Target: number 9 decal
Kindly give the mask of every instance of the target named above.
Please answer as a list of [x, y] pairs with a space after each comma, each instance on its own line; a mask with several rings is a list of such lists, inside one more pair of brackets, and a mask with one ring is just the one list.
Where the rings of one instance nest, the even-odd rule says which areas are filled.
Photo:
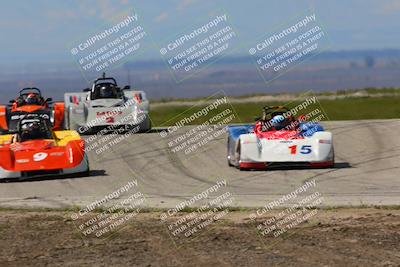
[[47, 158], [48, 154], [44, 152], [40, 152], [33, 155], [33, 159], [36, 163], [37, 162], [41, 161]]

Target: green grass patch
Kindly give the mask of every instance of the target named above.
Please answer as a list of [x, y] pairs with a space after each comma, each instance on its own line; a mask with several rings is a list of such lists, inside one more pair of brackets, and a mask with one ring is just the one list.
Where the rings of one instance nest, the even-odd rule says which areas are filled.
[[[400, 118], [400, 96], [393, 96], [391, 97], [376, 97], [354, 98], [348, 98], [333, 100], [320, 100], [321, 108], [327, 113], [329, 120], [354, 120], [377, 119], [389, 119]], [[157, 127], [161, 127], [173, 125], [183, 118], [189, 116], [205, 107], [205, 105], [193, 107], [183, 106], [164, 106], [152, 109], [150, 113], [153, 122], [153, 126]], [[237, 114], [235, 119], [230, 123], [250, 123], [254, 122], [254, 118], [261, 115], [262, 107], [268, 105], [284, 105], [287, 103], [281, 102], [272, 102], [264, 103], [258, 102], [256, 103], [233, 103], [232, 107]], [[214, 116], [223, 110], [232, 106], [224, 105], [215, 110], [200, 118], [185, 125], [199, 124]]]
[[327, 114], [330, 120], [354, 120], [377, 119], [389, 119], [400, 118], [400, 95], [395, 97], [369, 98], [352, 98], [337, 100], [321, 100], [320, 102], [322, 107]]
[[[372, 88], [369, 87], [361, 89], [347, 89], [334, 91], [318, 92], [313, 93], [317, 96], [350, 96], [356, 93], [361, 93], [366, 94], [370, 96], [379, 95], [391, 95], [400, 96], [400, 88], [389, 87], [377, 88]], [[172, 101], [175, 102], [199, 101], [203, 101], [211, 99], [209, 97], [200, 97], [198, 98], [189, 98], [191, 99], [183, 98], [165, 98], [157, 99], [150, 101], [153, 103], [167, 103]], [[235, 96], [236, 99], [243, 99], [251, 97], [264, 96], [266, 93], [254, 93], [252, 94], [248, 94], [239, 96]], [[283, 92], [281, 93], [274, 93], [269, 95], [274, 96], [278, 96], [284, 94], [289, 94], [294, 96], [298, 96], [304, 93]], [[212, 98], [218, 98], [218, 95], [211, 97]]]

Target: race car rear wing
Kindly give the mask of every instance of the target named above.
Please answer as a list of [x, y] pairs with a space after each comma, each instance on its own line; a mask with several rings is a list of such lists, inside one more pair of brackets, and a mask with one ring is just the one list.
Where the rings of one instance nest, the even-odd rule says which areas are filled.
[[124, 95], [129, 99], [134, 99], [139, 107], [143, 110], [148, 111], [149, 109], [149, 100], [148, 100], [145, 92], [140, 90], [124, 90]]
[[71, 106], [78, 106], [83, 103], [86, 98], [88, 94], [87, 92], [82, 93], [78, 92], [74, 93], [65, 93], [64, 95], [64, 99], [65, 107], [67, 108]]
[[[149, 110], [149, 101], [146, 96], [146, 92], [139, 90], [123, 90], [125, 97], [129, 99], [134, 99], [136, 103], [142, 110], [147, 111]], [[79, 92], [75, 93], [66, 93], [64, 94], [64, 98], [65, 108], [68, 109], [68, 107], [75, 107], [81, 105], [85, 100], [89, 93], [88, 92], [84, 92], [82, 93]]]

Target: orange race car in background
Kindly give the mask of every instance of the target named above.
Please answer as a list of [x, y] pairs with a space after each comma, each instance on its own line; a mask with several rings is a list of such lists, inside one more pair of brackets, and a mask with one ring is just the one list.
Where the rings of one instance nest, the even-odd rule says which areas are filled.
[[43, 99], [40, 89], [32, 87], [34, 88], [25, 88], [21, 90], [18, 97], [14, 100], [10, 100], [10, 104], [6, 106], [4, 105], [0, 105], [0, 134], [3, 134], [15, 131], [20, 120], [26, 117], [27, 114], [34, 114], [39, 117], [49, 120], [54, 130], [62, 130], [64, 127], [64, 103], [53, 103], [51, 98]]

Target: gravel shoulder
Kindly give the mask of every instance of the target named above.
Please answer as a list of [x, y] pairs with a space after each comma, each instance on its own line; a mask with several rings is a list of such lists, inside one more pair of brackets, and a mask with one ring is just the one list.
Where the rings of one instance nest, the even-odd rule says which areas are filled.
[[[160, 213], [154, 212], [140, 213], [108, 239], [101, 239], [94, 237], [82, 238], [70, 218], [72, 212], [62, 211], [32, 211], [4, 210], [0, 211], [0, 266], [213, 266], [386, 266], [400, 266], [400, 208], [384, 209], [363, 208], [361, 209], [341, 209], [319, 210], [317, 214], [310, 219], [298, 225], [280, 237], [262, 236], [255, 231], [256, 224], [271, 217], [279, 211], [274, 211], [253, 221], [247, 218], [252, 211], [233, 211], [219, 221], [215, 222], [194, 238], [172, 239], [167, 227], [168, 222], [160, 222]], [[173, 219], [179, 219], [183, 212]]]

